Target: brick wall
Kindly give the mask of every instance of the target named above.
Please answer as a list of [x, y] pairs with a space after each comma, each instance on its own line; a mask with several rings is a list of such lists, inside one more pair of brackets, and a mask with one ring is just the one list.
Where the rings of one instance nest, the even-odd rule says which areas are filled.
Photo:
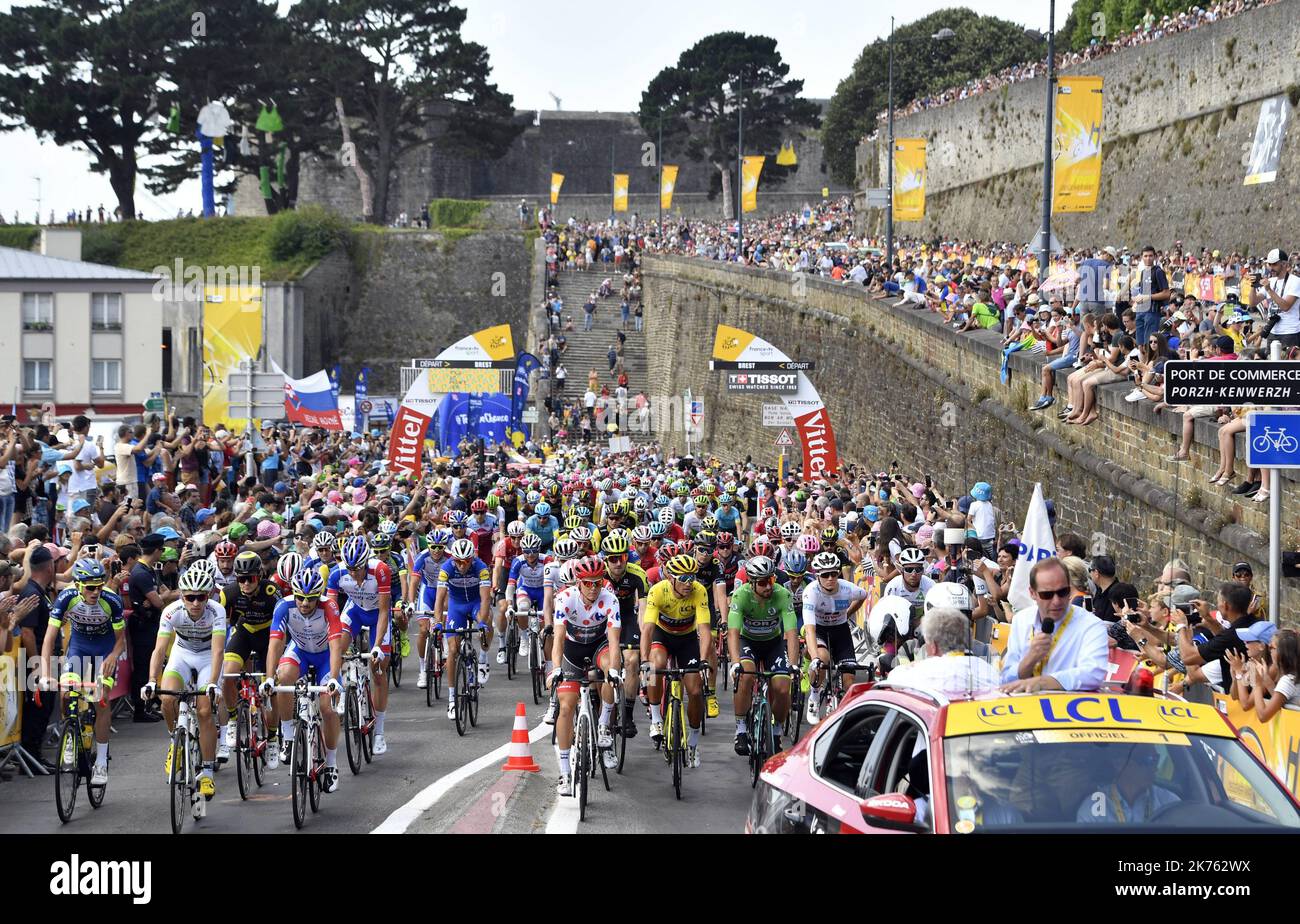
[[[1100, 390], [1101, 420], [1087, 428], [1065, 426], [1051, 411], [1033, 414], [1024, 409], [1038, 393], [1038, 362], [1014, 355], [1009, 385], [999, 382], [999, 337], [993, 333], [956, 334], [931, 313], [891, 308], [856, 287], [684, 258], [649, 256], [644, 260], [646, 323], [650, 343], [649, 376], [669, 396], [689, 387], [705, 400], [704, 445], [709, 451], [775, 463], [774, 430], [762, 427], [760, 397], [727, 395], [722, 374], [707, 369], [717, 323], [727, 323], [765, 338], [794, 359], [817, 362], [812, 378], [827, 406], [841, 457], [881, 471], [898, 459], [905, 471], [930, 473], [942, 492], [963, 494], [978, 479], [995, 486], [994, 502], [1019, 529], [1035, 482], [1057, 503], [1058, 530], [1076, 532], [1116, 557], [1124, 576], [1146, 591], [1163, 563], [1176, 554], [1189, 562], [1199, 586], [1208, 588], [1229, 577], [1232, 562], [1252, 560], [1260, 588], [1266, 583], [1267, 511], [1206, 485], [1218, 462], [1214, 427], [1198, 425], [1191, 462], [1180, 465], [1163, 461], [1174, 449], [1182, 419], [1123, 402], [1124, 385]], [[1294, 582], [1284, 581], [1284, 613], [1292, 622], [1300, 612]], [[681, 431], [664, 427], [658, 435], [668, 446], [682, 447]], [[1284, 520], [1284, 548], [1297, 547], [1295, 519]]]

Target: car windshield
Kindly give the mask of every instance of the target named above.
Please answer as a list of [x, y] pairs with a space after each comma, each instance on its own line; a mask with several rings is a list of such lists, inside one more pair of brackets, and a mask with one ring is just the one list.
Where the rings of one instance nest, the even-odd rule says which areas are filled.
[[1262, 826], [1300, 827], [1300, 813], [1280, 786], [1235, 739], [1167, 732], [1093, 730], [1090, 734], [1054, 729], [959, 736], [945, 740], [944, 748], [950, 828], [958, 833], [1140, 825], [1146, 830], [1170, 828], [1257, 829]]

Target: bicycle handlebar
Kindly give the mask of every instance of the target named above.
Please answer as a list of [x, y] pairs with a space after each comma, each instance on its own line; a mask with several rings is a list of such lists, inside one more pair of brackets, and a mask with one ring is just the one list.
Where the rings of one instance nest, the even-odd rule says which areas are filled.
[[249, 679], [257, 677], [266, 677], [265, 672], [240, 672], [236, 673], [223, 673], [222, 676], [225, 679]]
[[[296, 685], [291, 685], [287, 686], [279, 685], [273, 686], [273, 692], [278, 693], [296, 693], [300, 688]], [[323, 685], [304, 685], [303, 689], [308, 693], [323, 694], [327, 692], [327, 687]]]
[[692, 673], [700, 673], [708, 669], [708, 664], [701, 664], [694, 667], [688, 667], [657, 669], [652, 668], [652, 673], [661, 676], [682, 676]]

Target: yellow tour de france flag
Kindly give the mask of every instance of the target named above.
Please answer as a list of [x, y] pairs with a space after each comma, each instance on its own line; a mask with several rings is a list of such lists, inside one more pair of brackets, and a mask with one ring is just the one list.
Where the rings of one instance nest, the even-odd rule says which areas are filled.
[[1096, 76], [1058, 77], [1053, 139], [1053, 190], [1052, 213], [1090, 212], [1095, 211], [1100, 184], [1102, 108], [1103, 104], [1102, 78]]
[[615, 212], [626, 212], [628, 209], [628, 192], [629, 174], [614, 174], [613, 208]]
[[550, 192], [550, 203], [553, 205], [557, 204], [561, 188], [565, 178], [563, 174], [553, 172], [551, 175]]
[[919, 221], [925, 218], [926, 159], [926, 140], [922, 138], [900, 138], [895, 140], [894, 163], [893, 216], [895, 221]]
[[662, 210], [670, 210], [679, 168], [677, 165], [663, 165], [662, 172], [662, 180], [660, 192]]
[[751, 212], [757, 210], [757, 188], [760, 174], [765, 161], [765, 156], [744, 156], [742, 166], [742, 208], [744, 212]]

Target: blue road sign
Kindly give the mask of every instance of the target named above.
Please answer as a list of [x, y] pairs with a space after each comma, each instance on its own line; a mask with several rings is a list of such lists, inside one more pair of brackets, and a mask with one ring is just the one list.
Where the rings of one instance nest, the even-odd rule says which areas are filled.
[[1246, 433], [1248, 467], [1279, 468], [1300, 468], [1300, 412], [1251, 412], [1248, 416], [1248, 425]]

